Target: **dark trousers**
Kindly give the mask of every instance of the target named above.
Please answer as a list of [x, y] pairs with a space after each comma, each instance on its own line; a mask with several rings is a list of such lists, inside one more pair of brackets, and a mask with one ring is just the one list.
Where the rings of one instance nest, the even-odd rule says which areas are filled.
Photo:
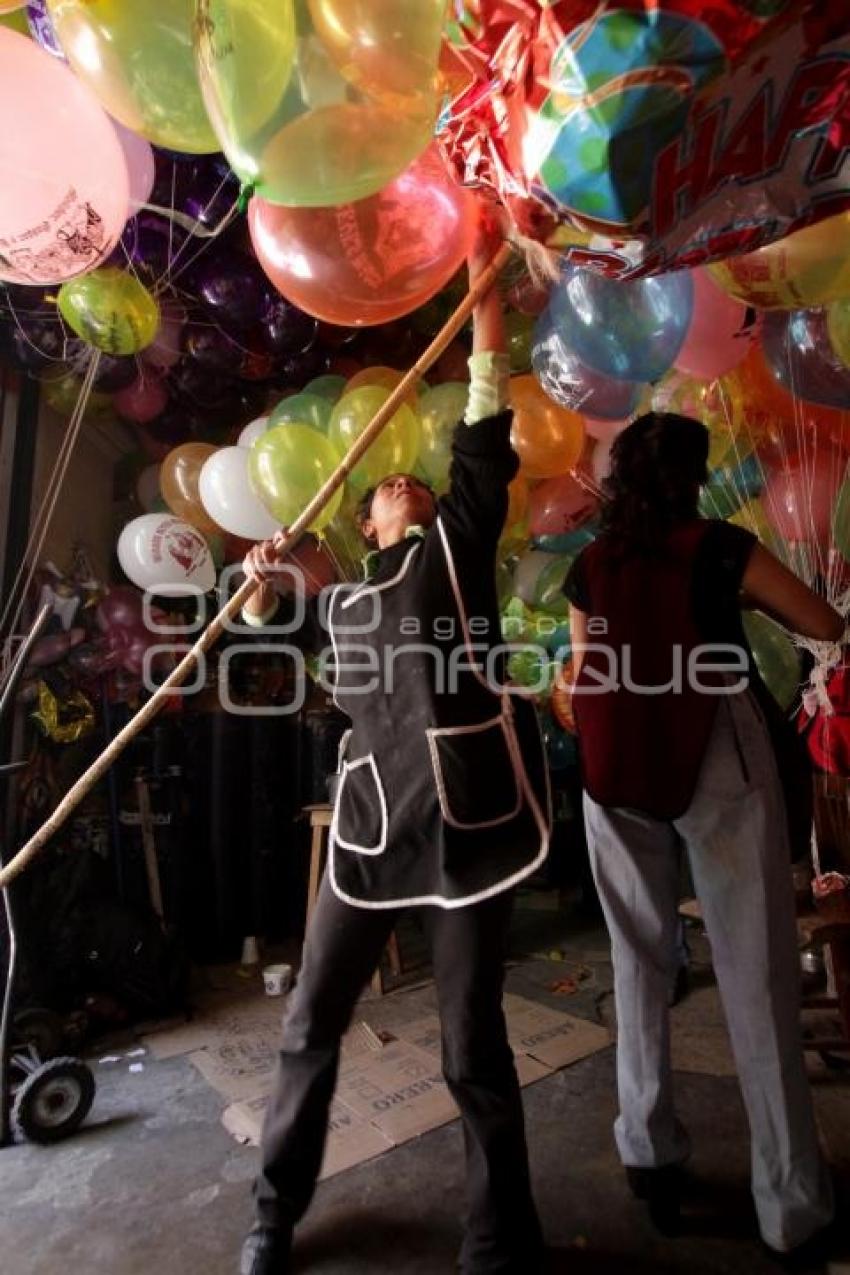
[[[432, 906], [423, 910], [430, 944], [441, 1018], [443, 1075], [463, 1117], [468, 1176], [466, 1231], [460, 1258], [462, 1270], [472, 1273], [519, 1272], [532, 1275], [541, 1246], [539, 1225], [531, 1195], [521, 1098], [502, 1008], [505, 948], [513, 895], [505, 892], [479, 904], [451, 911]], [[367, 910], [347, 905], [335, 896], [326, 877], [307, 931], [300, 975], [285, 1018], [276, 1081], [263, 1129], [261, 1171], [254, 1188], [259, 1222], [290, 1231], [308, 1208], [321, 1166], [329, 1107], [336, 1083], [341, 1039], [349, 1024], [357, 998], [376, 967], [398, 915], [394, 910]]]

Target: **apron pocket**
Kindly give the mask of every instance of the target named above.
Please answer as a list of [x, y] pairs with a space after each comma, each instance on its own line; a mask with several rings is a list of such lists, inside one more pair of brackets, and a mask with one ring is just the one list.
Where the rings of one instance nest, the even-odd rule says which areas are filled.
[[446, 824], [461, 829], [487, 828], [507, 821], [519, 814], [523, 799], [506, 720], [500, 716], [488, 721], [467, 726], [429, 729], [427, 734], [441, 811]]
[[343, 848], [364, 854], [379, 855], [386, 849], [388, 816], [385, 794], [375, 762], [371, 753], [352, 762], [344, 761], [343, 765], [333, 817], [331, 833], [332, 839]]

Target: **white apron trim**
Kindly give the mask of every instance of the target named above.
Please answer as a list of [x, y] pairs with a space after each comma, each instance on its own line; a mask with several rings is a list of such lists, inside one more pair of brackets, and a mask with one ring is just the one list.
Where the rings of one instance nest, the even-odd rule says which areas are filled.
[[[353, 762], [344, 761], [330, 828], [329, 839], [346, 849], [363, 855], [376, 856], [383, 854], [386, 850], [388, 830], [388, 812], [384, 790], [375, 761], [374, 754], [369, 753]], [[338, 821], [341, 802], [346, 782], [350, 773], [365, 765], [370, 766], [373, 774], [381, 813], [381, 834], [377, 845], [369, 847], [343, 840], [338, 833]]]

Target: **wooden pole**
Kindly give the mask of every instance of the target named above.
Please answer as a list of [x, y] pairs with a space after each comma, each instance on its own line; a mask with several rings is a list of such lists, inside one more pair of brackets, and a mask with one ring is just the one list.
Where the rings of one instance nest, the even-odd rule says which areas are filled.
[[[0, 872], [0, 888], [5, 887], [27, 867], [116, 760], [131, 741], [158, 713], [173, 690], [187, 679], [200, 658], [221, 635], [227, 622], [235, 618], [257, 587], [253, 581], [246, 580], [216, 616], [165, 681], [73, 785], [45, 822]], [[343, 483], [421, 378], [437, 360], [464, 325], [478, 302], [489, 292], [511, 255], [511, 245], [504, 243], [427, 349], [406, 374], [350, 449], [337, 468], [285, 534], [280, 544], [281, 558], [296, 544]]]

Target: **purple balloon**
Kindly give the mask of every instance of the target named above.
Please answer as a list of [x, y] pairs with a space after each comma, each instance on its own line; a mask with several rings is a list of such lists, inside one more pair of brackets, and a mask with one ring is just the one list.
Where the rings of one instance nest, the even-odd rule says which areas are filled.
[[184, 330], [183, 343], [187, 355], [200, 367], [215, 373], [235, 376], [239, 375], [246, 353], [246, 348], [227, 334], [218, 325], [208, 322], [191, 321]]
[[97, 607], [96, 618], [99, 627], [104, 633], [113, 628], [133, 629], [141, 625], [143, 620], [143, 608], [142, 597], [139, 591], [129, 586], [119, 585], [110, 588]]
[[593, 417], [619, 420], [630, 416], [636, 409], [644, 387], [639, 383], [610, 378], [587, 367], [567, 347], [553, 325], [551, 314], [548, 308], [539, 318], [535, 327], [532, 351], [532, 367], [537, 380], [549, 397], [563, 406]]
[[138, 366], [135, 357], [114, 357], [102, 353], [100, 359], [94, 382], [94, 389], [111, 394], [126, 388], [135, 381], [138, 374]]
[[850, 408], [850, 370], [839, 360], [832, 347], [827, 327], [827, 311], [823, 309], [790, 311], [770, 311], [765, 315], [762, 333], [763, 346], [767, 362], [777, 380], [792, 394], [808, 401], [840, 409]]
[[268, 306], [269, 285], [258, 263], [246, 254], [218, 254], [202, 257], [190, 279], [202, 304], [221, 326], [236, 333], [247, 331], [254, 327]]
[[8, 352], [11, 363], [19, 370], [35, 375], [73, 361], [83, 350], [83, 343], [77, 339], [68, 337], [64, 328], [55, 316], [29, 316], [16, 310], [14, 318], [7, 321], [5, 328]]
[[273, 381], [274, 385], [282, 389], [301, 389], [309, 381], [326, 372], [331, 361], [326, 352], [319, 347], [314, 346], [307, 351], [284, 359], [278, 362]]
[[193, 248], [187, 248], [183, 251], [187, 238], [186, 232], [165, 217], [145, 211], [128, 221], [119, 244], [111, 259], [112, 263], [124, 267], [130, 264], [136, 269], [145, 281], [158, 281], [167, 276], [173, 267], [177, 271], [189, 258]]
[[219, 155], [196, 157], [189, 171], [189, 188], [182, 202], [181, 210], [198, 221], [205, 228], [212, 229], [223, 220], [239, 197], [240, 183], [224, 157]]
[[51, 54], [65, 61], [64, 53], [58, 38], [45, 0], [32, 0], [26, 6], [26, 17], [30, 32], [34, 40], [44, 49]]
[[270, 353], [282, 356], [289, 356], [305, 351], [311, 347], [316, 339], [318, 331], [318, 321], [305, 313], [282, 297], [275, 296], [270, 298], [260, 324], [263, 344]]

